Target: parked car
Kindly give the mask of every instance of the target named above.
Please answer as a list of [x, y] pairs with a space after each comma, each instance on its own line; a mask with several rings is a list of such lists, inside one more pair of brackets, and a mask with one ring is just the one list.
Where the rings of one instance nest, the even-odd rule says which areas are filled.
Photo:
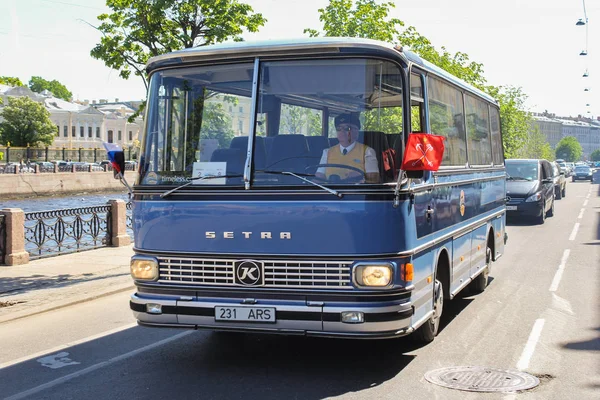
[[555, 199], [559, 200], [566, 196], [566, 182], [565, 173], [562, 171], [557, 162], [552, 163], [553, 171], [553, 177], [555, 188]]
[[575, 167], [574, 173], [572, 176], [572, 180], [573, 182], [577, 180], [588, 180], [591, 182], [593, 179], [593, 172], [591, 168], [589, 166], [585, 165], [580, 165]]
[[554, 174], [552, 165], [549, 161], [542, 159], [508, 159], [505, 161], [507, 176], [507, 203], [506, 210], [509, 217], [515, 216], [534, 217], [538, 223], [543, 224], [546, 218], [554, 215], [555, 186], [554, 181]]

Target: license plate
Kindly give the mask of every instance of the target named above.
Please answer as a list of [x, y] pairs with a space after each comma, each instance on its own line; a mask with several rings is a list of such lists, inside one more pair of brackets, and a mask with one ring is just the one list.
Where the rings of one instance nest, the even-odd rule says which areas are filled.
[[517, 206], [506, 206], [506, 210], [508, 211], [512, 211], [517, 210]]
[[241, 321], [248, 322], [271, 323], [276, 322], [276, 308], [260, 307], [235, 307], [215, 306], [215, 321]]

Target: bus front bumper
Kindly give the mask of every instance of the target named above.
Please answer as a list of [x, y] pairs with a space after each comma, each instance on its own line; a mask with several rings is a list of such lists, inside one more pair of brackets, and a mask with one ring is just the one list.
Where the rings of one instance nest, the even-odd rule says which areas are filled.
[[[240, 304], [240, 299], [226, 299], [228, 298], [183, 300], [175, 298], [167, 298], [136, 293], [131, 296], [130, 306], [139, 324], [148, 326], [196, 329], [205, 329], [217, 331], [233, 331], [314, 336], [358, 338], [389, 338], [407, 335], [412, 332], [411, 323], [414, 311], [410, 299], [390, 304], [336, 303], [308, 304], [302, 301], [253, 300], [253, 304]], [[255, 310], [274, 309], [274, 318], [269, 322], [225, 321], [216, 319], [216, 310], [220, 311], [223, 307], [232, 309], [251, 308]], [[348, 312], [361, 314], [362, 322], [342, 322], [342, 315]]]

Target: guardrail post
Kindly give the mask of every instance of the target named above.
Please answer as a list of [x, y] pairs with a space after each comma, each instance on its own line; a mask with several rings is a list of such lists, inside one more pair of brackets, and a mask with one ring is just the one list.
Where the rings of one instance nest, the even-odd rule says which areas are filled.
[[111, 242], [113, 247], [119, 247], [129, 245], [131, 240], [126, 230], [126, 203], [122, 200], [119, 199], [115, 200], [109, 200], [109, 204], [111, 205]]
[[5, 262], [6, 265], [18, 265], [27, 264], [29, 261], [29, 253], [25, 249], [25, 227], [24, 229], [25, 216], [24, 212], [18, 208], [7, 208], [0, 211], [5, 217], [6, 237]]

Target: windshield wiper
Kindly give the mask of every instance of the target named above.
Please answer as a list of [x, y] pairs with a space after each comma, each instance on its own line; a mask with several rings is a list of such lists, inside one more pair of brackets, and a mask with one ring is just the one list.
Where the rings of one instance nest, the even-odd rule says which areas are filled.
[[[318, 187], [342, 199], [343, 195], [337, 191], [324, 186], [312, 181], [292, 172], [286, 171], [259, 170], [254, 173], [262, 173], [282, 175], [289, 175]], [[307, 174], [307, 176], [313, 176], [315, 175]]]
[[240, 174], [236, 174], [234, 175], [210, 175], [193, 177], [186, 183], [176, 187], [161, 194], [159, 197], [164, 198], [168, 196], [174, 192], [184, 187], [191, 185], [193, 182], [221, 178], [233, 178], [244, 177]]

